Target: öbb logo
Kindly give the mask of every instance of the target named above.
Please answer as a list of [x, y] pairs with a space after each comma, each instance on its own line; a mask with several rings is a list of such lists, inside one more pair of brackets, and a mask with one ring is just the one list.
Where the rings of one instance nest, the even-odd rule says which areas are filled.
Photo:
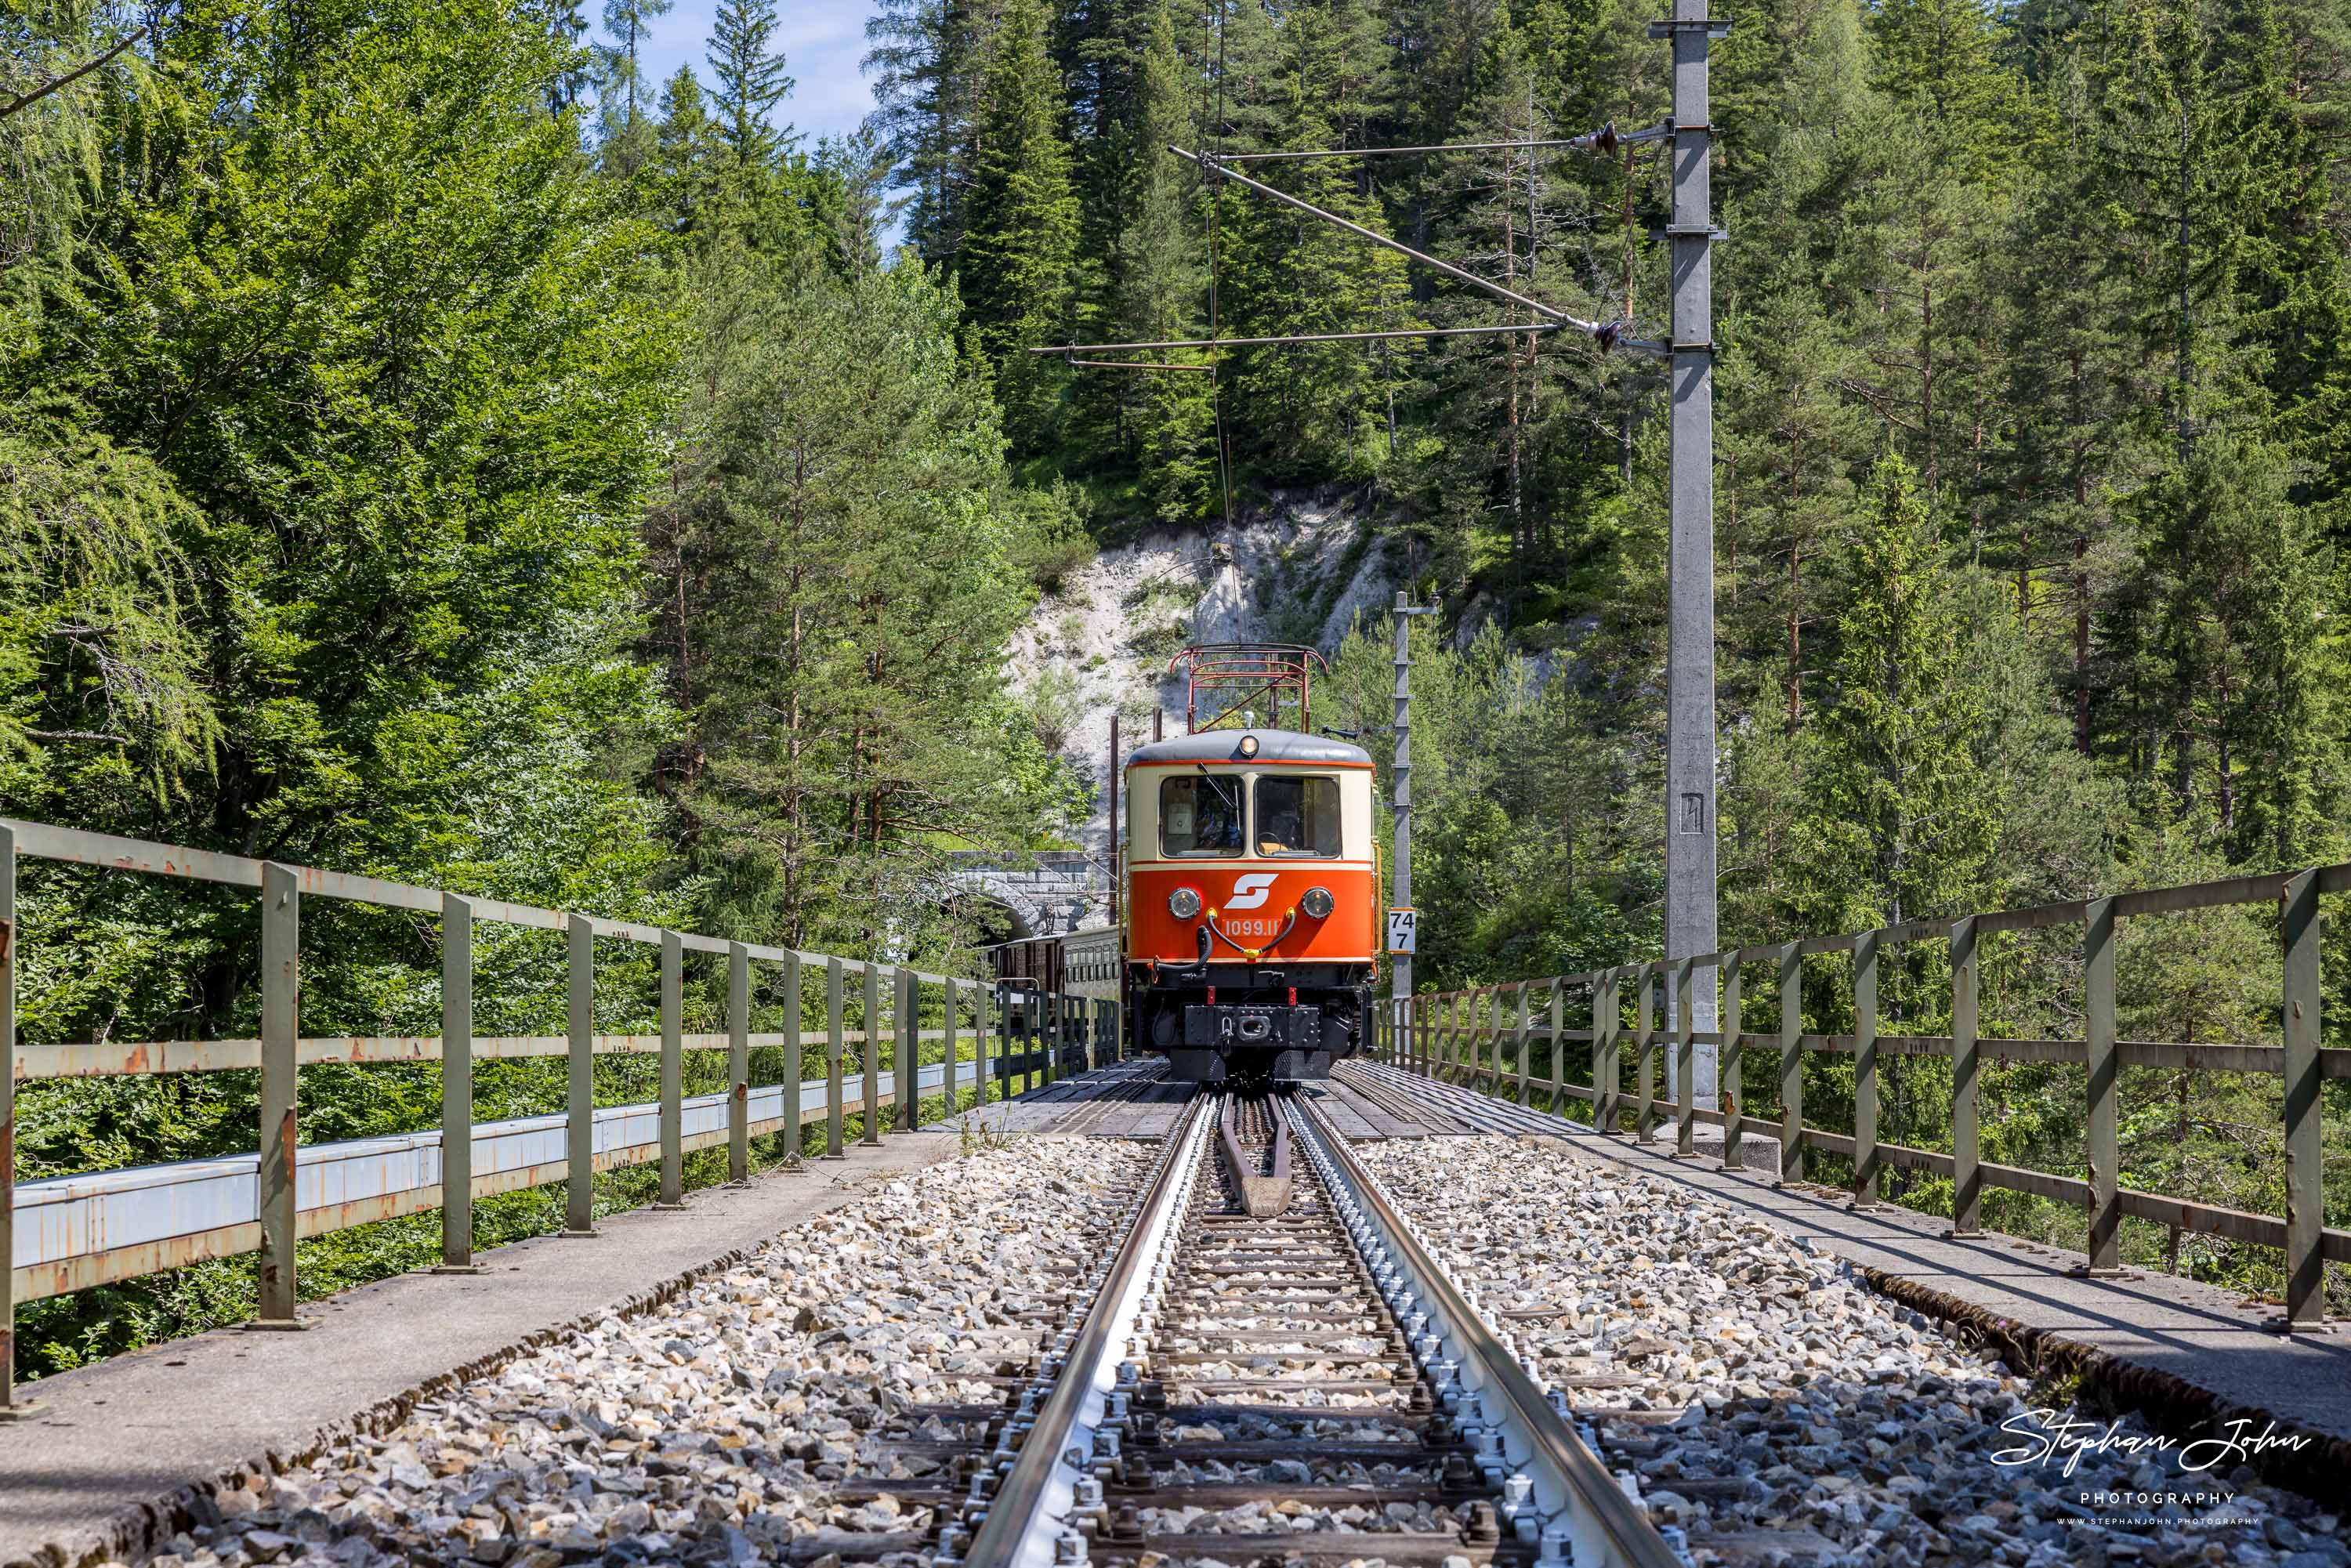
[[1226, 907], [1230, 910], [1254, 909], [1267, 904], [1272, 884], [1277, 881], [1277, 873], [1249, 873], [1237, 878], [1231, 897], [1227, 901]]

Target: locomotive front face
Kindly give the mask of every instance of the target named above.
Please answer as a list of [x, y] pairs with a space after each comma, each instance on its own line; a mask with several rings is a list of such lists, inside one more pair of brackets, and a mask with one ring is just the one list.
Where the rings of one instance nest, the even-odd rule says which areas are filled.
[[1370, 761], [1358, 748], [1302, 735], [1216, 732], [1140, 750], [1129, 768], [1127, 946], [1139, 1045], [1168, 1054], [1177, 1077], [1214, 1082], [1228, 1076], [1318, 1078], [1360, 1045], [1364, 996], [1376, 959], [1378, 884]]

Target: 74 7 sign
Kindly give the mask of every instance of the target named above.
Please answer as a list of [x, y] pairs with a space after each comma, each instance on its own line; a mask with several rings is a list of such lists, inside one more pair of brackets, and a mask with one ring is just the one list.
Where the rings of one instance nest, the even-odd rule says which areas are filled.
[[1386, 950], [1390, 955], [1409, 956], [1416, 952], [1416, 941], [1417, 910], [1410, 907], [1397, 907], [1387, 910], [1387, 931]]

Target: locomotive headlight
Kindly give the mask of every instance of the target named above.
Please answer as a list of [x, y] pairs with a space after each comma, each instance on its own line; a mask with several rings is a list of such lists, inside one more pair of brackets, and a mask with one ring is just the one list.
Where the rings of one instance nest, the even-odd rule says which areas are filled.
[[1187, 886], [1179, 886], [1169, 894], [1167, 904], [1171, 915], [1179, 919], [1189, 919], [1198, 915], [1202, 906], [1201, 894], [1196, 890]]
[[1334, 909], [1334, 899], [1331, 891], [1320, 886], [1314, 886], [1306, 891], [1300, 900], [1301, 906], [1307, 915], [1317, 920], [1327, 918]]
[[1243, 736], [1238, 745], [1239, 755], [1245, 758], [1254, 758], [1259, 750], [1259, 743], [1258, 737], [1251, 734]]

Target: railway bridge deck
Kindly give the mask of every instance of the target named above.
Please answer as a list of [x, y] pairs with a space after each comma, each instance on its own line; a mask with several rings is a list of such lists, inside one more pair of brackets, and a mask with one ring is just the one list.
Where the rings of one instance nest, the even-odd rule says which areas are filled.
[[[260, 1329], [218, 1329], [0, 1391], [0, 1563], [87, 1564], [163, 1551], [186, 1564], [439, 1555], [521, 1568], [599, 1561], [857, 1562], [912, 1550], [1008, 1563], [987, 1499], [1085, 1525], [1098, 1557], [1213, 1559], [1220, 1529], [1260, 1556], [1288, 1526], [1348, 1534], [1364, 1496], [1393, 1496], [1391, 1563], [1538, 1568], [1753, 1568], [1851, 1556], [1891, 1527], [1844, 1511], [1802, 1526], [1771, 1501], [1845, 1452], [1873, 1487], [1916, 1437], [1888, 1409], [1930, 1411], [1986, 1347], [2042, 1380], [2046, 1397], [2146, 1412], [2168, 1435], [2256, 1438], [2225, 1469], [2254, 1519], [2179, 1518], [2122, 1535], [2022, 1478], [2038, 1553], [2002, 1558], [1977, 1520], [1918, 1515], [1940, 1562], [2228, 1562], [2256, 1568], [2351, 1568], [2351, 1336], [2328, 1333], [2323, 1292], [2279, 1324], [2276, 1305], [1932, 1218], [1803, 1179], [1806, 1149], [1881, 1171], [1873, 1123], [1850, 1134], [1654, 1100], [1650, 1071], [1669, 1050], [1688, 1083], [1690, 964], [1635, 966], [1634, 1027], [1608, 1005], [1578, 1030], [1550, 980], [1546, 1022], [1521, 985], [1388, 1012], [1369, 1056], [1293, 1094], [1277, 1120], [1300, 1134], [1298, 1215], [1220, 1208], [1204, 1132], [1228, 1097], [1165, 1080], [1158, 1061], [1126, 1059], [1113, 1009], [1098, 1000], [924, 973], [900, 961], [779, 950], [29, 824], [0, 823], [0, 867], [41, 858], [97, 873], [210, 880], [262, 893], [262, 1038], [252, 1041], [16, 1042], [5, 1082], [258, 1070], [264, 1119], [282, 1113], [285, 1138], [253, 1155], [0, 1185], [7, 1305], [259, 1249]], [[313, 1039], [297, 1030], [298, 908], [323, 898], [432, 915], [444, 935], [440, 1036]], [[2005, 1042], [2050, 1058], [2285, 1075], [2288, 1155], [2315, 1113], [2293, 1087], [2351, 1074], [2351, 1053], [2317, 1043], [2315, 872], [2289, 880], [2286, 1044], [2151, 1045], [2099, 1033], [2101, 902], [2090, 905], [2092, 1040]], [[320, 1063], [433, 1063], [443, 1083], [441, 1126], [388, 1137], [303, 1145], [295, 1134], [300, 1069]], [[568, 934], [569, 1031], [477, 1039], [471, 1024], [475, 922]], [[1886, 1145], [1888, 1159], [2146, 1211], [2335, 1263], [2345, 1233], [1976, 1161], [1970, 1125], [1948, 1154]], [[443, 1216], [439, 1265], [295, 1304], [296, 1239], [432, 1209]], [[1817, 1295], [1844, 1326], [1800, 1325], [1825, 1403], [1790, 1381], [1725, 1380], [1710, 1347]], [[1743, 1049], [1855, 1053], [1866, 1083], [1876, 1048], [1968, 1056], [1971, 1010], [1945, 1037], [1880, 1040], [1866, 988], [1855, 1035], [1741, 1034], [1735, 967], [1726, 988], [1727, 1090]], [[559, 1114], [475, 1122], [475, 1057], [568, 1062]], [[657, 948], [653, 1033], [601, 1033], [599, 941]], [[475, 1197], [560, 1185], [567, 1231], [475, 1252]], [[767, 1305], [828, 1272], [852, 1279], [857, 1360], [782, 1344], [837, 1309]], [[783, 1412], [852, 1385], [884, 1415], [764, 1442]], [[1163, 1382], [1190, 1390], [1167, 1452], [1123, 1459], [1118, 1433], [1144, 1442]], [[1019, 1446], [1031, 1422], [1076, 1434], [1100, 1480], [1035, 1473], [1065, 1445]], [[336, 1511], [390, 1485], [423, 1512], [348, 1535]], [[0, 881], [0, 1001], [16, 995], [15, 876]], [[1332, 1462], [1232, 1467], [1210, 1449], [1331, 1452]], [[635, 1166], [662, 1201], [618, 1213], [609, 1175]], [[688, 1031], [688, 977], [725, 1005], [722, 1030]], [[2169, 894], [2190, 904], [2275, 893], [2251, 880]], [[764, 976], [824, 1028], [781, 1028]], [[1679, 1019], [1652, 1018], [1649, 978], [1679, 986]], [[998, 1474], [958, 1517], [951, 1500], [967, 1474]], [[1113, 1383], [1122, 1343], [1158, 1375]], [[1570, 1040], [1590, 1046], [1594, 1076], [1571, 1083]], [[1679, 1281], [1653, 1300], [1617, 1269]], [[1857, 944], [1859, 984], [1874, 986], [1875, 939]], [[1769, 1464], [1780, 1427], [1814, 1436]], [[1192, 1280], [1160, 1310], [1152, 1278]], [[716, 1466], [731, 1491], [684, 1495]], [[1894, 1349], [1856, 1360], [1840, 1333]], [[1719, 1281], [1691, 1263], [1732, 1247]], [[443, 1489], [483, 1464], [486, 1490]], [[1172, 1303], [1215, 1308], [1196, 1333]], [[1949, 1483], [1984, 1505], [1983, 1477]], [[569, 1392], [544, 1392], [551, 1355]]]

